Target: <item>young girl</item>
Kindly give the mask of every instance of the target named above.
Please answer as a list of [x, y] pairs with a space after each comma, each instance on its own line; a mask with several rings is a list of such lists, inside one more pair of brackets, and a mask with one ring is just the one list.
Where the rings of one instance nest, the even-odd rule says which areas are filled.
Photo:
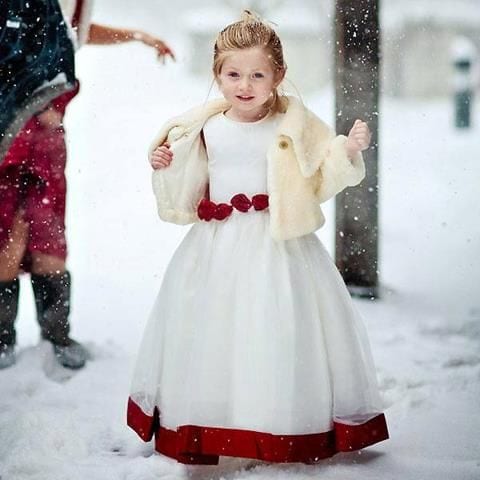
[[370, 135], [366, 124], [357, 120], [348, 136], [334, 136], [327, 126], [294, 97], [280, 97], [276, 91], [286, 72], [281, 43], [274, 30], [246, 11], [242, 20], [222, 30], [215, 43], [213, 73], [224, 98], [210, 102], [166, 123], [153, 143], [149, 157], [154, 168], [153, 183], [161, 219], [180, 224], [195, 223], [171, 260], [143, 339], [128, 405], [128, 423], [145, 442], [155, 437], [155, 450], [182, 463], [217, 464], [220, 456], [253, 458], [269, 462], [315, 462], [338, 452], [356, 450], [388, 438], [367, 338], [340, 274], [314, 232], [325, 222], [319, 204], [348, 186], [356, 185], [365, 177], [361, 151], [368, 147]]

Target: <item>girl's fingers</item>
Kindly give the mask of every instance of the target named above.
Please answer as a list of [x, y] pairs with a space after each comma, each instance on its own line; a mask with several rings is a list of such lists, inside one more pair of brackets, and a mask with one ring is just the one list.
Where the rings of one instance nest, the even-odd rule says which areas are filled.
[[173, 160], [171, 158], [165, 157], [152, 157], [152, 162], [165, 163], [169, 163]]
[[173, 156], [173, 153], [168, 147], [162, 146], [154, 150], [153, 154], [165, 154], [169, 156]]
[[171, 151], [161, 150], [155, 150], [152, 154], [152, 159], [160, 160], [161, 159], [170, 160], [173, 158], [173, 154]]
[[161, 161], [171, 161], [172, 159], [172, 157], [171, 156], [163, 155], [153, 155], [152, 158], [152, 160]]
[[158, 169], [165, 168], [169, 166], [171, 162], [169, 161], [161, 161], [163, 162], [157, 161], [152, 161], [152, 163], [151, 164], [154, 169]]
[[357, 136], [356, 138], [355, 136], [355, 141], [362, 144], [364, 143], [368, 143], [369, 141], [368, 137], [362, 136]]
[[369, 129], [367, 123], [357, 119], [352, 127], [352, 131], [364, 131], [369, 133]]
[[162, 146], [158, 147], [153, 151], [155, 152], [166, 152], [171, 153], [170, 149], [168, 147], [162, 145]]
[[357, 133], [352, 136], [357, 140], [361, 140], [361, 141], [370, 139], [369, 138], [369, 135], [365, 133], [361, 132], [362, 133]]
[[368, 133], [369, 131], [368, 127], [366, 125], [362, 125], [360, 124], [358, 125], [353, 127], [352, 129], [353, 131], [358, 133], [359, 132]]
[[169, 166], [173, 158], [173, 153], [170, 149], [170, 143], [166, 142], [155, 149], [152, 153], [150, 158], [150, 162], [153, 168], [156, 169], [164, 168]]
[[367, 123], [359, 119], [356, 119], [348, 135], [348, 137], [351, 148], [360, 152], [369, 148], [371, 136], [371, 133], [368, 127]]

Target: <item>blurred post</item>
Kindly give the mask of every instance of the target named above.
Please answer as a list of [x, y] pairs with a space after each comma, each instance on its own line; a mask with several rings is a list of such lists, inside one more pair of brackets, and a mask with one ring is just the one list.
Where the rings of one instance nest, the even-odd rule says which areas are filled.
[[342, 191], [336, 198], [336, 227], [335, 250], [336, 263], [351, 294], [362, 297], [378, 297], [378, 186], [377, 181], [379, 66], [379, 33], [378, 0], [336, 0], [335, 9], [335, 77], [336, 129], [337, 133], [347, 134], [355, 119], [359, 118], [367, 122], [372, 132], [372, 147], [363, 153], [367, 172], [367, 176], [360, 186]]
[[473, 78], [472, 71], [476, 53], [473, 43], [468, 39], [464, 37], [457, 37], [454, 42], [452, 50], [452, 59], [455, 71], [454, 78], [454, 94], [455, 116], [455, 124], [456, 128], [470, 128], [471, 124], [471, 106], [473, 102]]

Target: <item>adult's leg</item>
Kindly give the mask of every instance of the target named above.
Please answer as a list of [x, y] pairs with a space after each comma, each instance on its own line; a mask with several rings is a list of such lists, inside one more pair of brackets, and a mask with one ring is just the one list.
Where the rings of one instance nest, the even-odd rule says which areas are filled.
[[66, 270], [66, 264], [65, 259], [54, 255], [45, 254], [40, 252], [32, 252], [31, 256], [32, 260], [31, 270], [33, 274], [40, 275], [44, 275], [63, 274]]
[[42, 337], [47, 340], [57, 345], [65, 346], [71, 342], [69, 338], [70, 325], [69, 324], [70, 302], [70, 293], [71, 281], [69, 272], [66, 271], [66, 264], [65, 259], [57, 256], [36, 252], [32, 252], [31, 277], [32, 287], [34, 291], [38, 322], [41, 328]]
[[15, 215], [13, 222], [10, 228], [6, 229], [5, 241], [1, 243], [3, 245], [0, 249], [0, 281], [10, 281], [16, 278], [19, 272], [21, 263], [26, 251], [28, 240], [29, 225], [24, 218], [24, 213], [22, 210], [18, 210]]
[[69, 272], [65, 272], [60, 274], [56, 273], [52, 274], [40, 275], [32, 273], [31, 278], [36, 305], [38, 322], [41, 328], [42, 338], [49, 341], [53, 344], [62, 347], [70, 345], [73, 342], [69, 336], [70, 330], [69, 316], [70, 312], [71, 279]]
[[42, 338], [60, 346], [67, 346], [72, 342], [69, 337], [70, 327], [69, 321], [70, 307], [71, 283], [70, 273], [65, 269], [65, 260], [61, 258], [36, 252], [32, 252], [31, 281], [34, 294], [37, 313], [37, 319], [41, 329]]
[[4, 368], [13, 364], [15, 360], [14, 346], [16, 339], [16, 334], [14, 326], [18, 307], [19, 289], [18, 272], [27, 249], [29, 230], [29, 224], [25, 217], [24, 202], [24, 188], [27, 179], [24, 175], [27, 171], [25, 165], [29, 157], [30, 147], [35, 125], [31, 120], [18, 135], [0, 165], [0, 305], [0, 367]]
[[15, 363], [15, 355], [14, 348], [16, 341], [16, 335], [14, 323], [17, 314], [19, 291], [19, 284], [18, 277], [10, 281], [0, 281], [0, 369], [8, 367]]
[[3, 243], [3, 248], [0, 249], [0, 369], [8, 367], [15, 363], [15, 357], [14, 346], [16, 342], [16, 333], [14, 323], [17, 315], [19, 294], [19, 281], [17, 277], [21, 261], [25, 252], [28, 236], [28, 225], [23, 219], [21, 210], [15, 216], [11, 227], [7, 233], [6, 239]]
[[47, 164], [50, 170], [49, 181], [33, 185], [29, 191], [26, 207], [30, 225], [30, 230], [28, 250], [31, 260], [31, 278], [37, 311], [37, 316], [43, 338], [51, 343], [58, 361], [64, 366], [70, 368], [80, 368], [84, 366], [88, 355], [85, 349], [70, 337], [70, 320], [71, 277], [65, 266], [67, 251], [65, 232], [65, 217], [66, 183], [64, 174], [66, 154], [63, 131], [59, 129], [52, 131], [43, 131], [45, 138], [37, 137], [36, 150], [37, 163]]
[[[32, 270], [31, 279], [35, 300], [38, 320], [43, 338], [51, 343], [55, 354], [59, 362], [65, 367], [73, 369], [83, 368], [89, 354], [84, 347], [70, 337], [70, 325], [69, 318], [70, 314], [71, 280], [70, 273], [64, 269], [62, 273], [60, 269], [50, 273], [36, 273]], [[41, 267], [43, 272], [47, 271], [46, 267], [52, 263], [48, 262]]]

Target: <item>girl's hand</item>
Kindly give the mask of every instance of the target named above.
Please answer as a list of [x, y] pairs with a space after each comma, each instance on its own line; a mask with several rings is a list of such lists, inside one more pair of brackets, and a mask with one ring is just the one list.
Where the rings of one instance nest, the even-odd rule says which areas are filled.
[[361, 120], [357, 119], [354, 124], [348, 135], [347, 140], [345, 146], [347, 150], [347, 153], [350, 158], [353, 158], [357, 153], [367, 149], [369, 147], [371, 138], [371, 134], [367, 124]]
[[170, 149], [170, 145], [167, 143], [165, 143], [155, 149], [151, 155], [150, 160], [153, 169], [158, 169], [165, 168], [169, 166], [173, 158], [173, 154]]

